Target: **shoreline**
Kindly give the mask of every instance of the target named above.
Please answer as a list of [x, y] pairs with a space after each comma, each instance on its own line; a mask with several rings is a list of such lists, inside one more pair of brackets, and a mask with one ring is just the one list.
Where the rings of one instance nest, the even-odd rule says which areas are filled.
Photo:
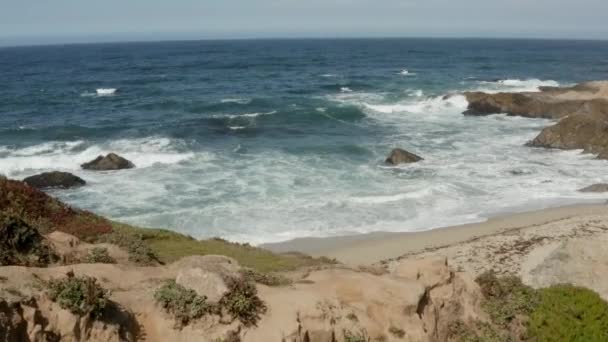
[[594, 204], [580, 204], [556, 207], [519, 213], [504, 213], [490, 218], [483, 222], [443, 227], [419, 232], [376, 232], [364, 234], [319, 238], [299, 238], [279, 243], [264, 244], [259, 247], [278, 253], [289, 252], [300, 252], [316, 257], [322, 256], [336, 259], [340, 262], [353, 266], [374, 264], [386, 260], [398, 258], [408, 254], [415, 254], [430, 250], [453, 246], [483, 237], [493, 236], [510, 231], [525, 229], [571, 218], [607, 214], [608, 204], [602, 201]]

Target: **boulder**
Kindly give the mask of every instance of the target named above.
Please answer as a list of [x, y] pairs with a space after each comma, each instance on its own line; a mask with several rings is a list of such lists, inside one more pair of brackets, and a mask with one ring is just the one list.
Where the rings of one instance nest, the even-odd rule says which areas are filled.
[[100, 155], [94, 160], [87, 163], [81, 164], [82, 169], [101, 171], [109, 170], [113, 170], [130, 169], [136, 166], [130, 161], [114, 153], [110, 153], [104, 157]]
[[404, 163], [412, 163], [417, 162], [423, 160], [423, 158], [419, 156], [402, 149], [397, 148], [392, 150], [390, 154], [386, 160], [386, 163], [393, 165], [396, 165]]
[[552, 126], [545, 128], [535, 139], [528, 143], [529, 146], [571, 150], [572, 149], [582, 149], [588, 153], [601, 153], [604, 155], [608, 149], [608, 101], [604, 100], [594, 100], [586, 103], [579, 108], [577, 112], [563, 119], [556, 124]]
[[207, 302], [212, 303], [218, 303], [224, 295], [228, 293], [229, 289], [223, 278], [219, 274], [207, 271], [200, 268], [190, 268], [179, 271], [176, 279], [176, 283], [194, 291], [199, 295], [207, 298]]
[[83, 186], [87, 183], [84, 180], [70, 173], [54, 171], [55, 172], [47, 172], [29, 177], [26, 178], [22, 181], [30, 186], [40, 189], [51, 188], [64, 188], [64, 189]]
[[604, 192], [608, 192], [608, 184], [601, 183], [599, 184], [595, 184], [584, 188], [579, 190], [581, 192], [590, 192], [597, 193]]

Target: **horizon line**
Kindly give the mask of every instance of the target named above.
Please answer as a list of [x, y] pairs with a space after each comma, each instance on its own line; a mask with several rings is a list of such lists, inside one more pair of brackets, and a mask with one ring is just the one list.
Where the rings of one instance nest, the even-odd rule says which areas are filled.
[[[66, 41], [31, 43], [26, 42], [22, 43], [9, 43], [3, 46], [3, 40], [9, 39], [14, 40], [20, 38], [0, 37], [0, 48], [32, 47], [86, 45], [117, 44], [165, 43], [172, 42], [202, 42], [241, 41], [269, 41], [312, 40], [404, 40], [408, 39], [417, 40], [423, 39], [450, 40], [509, 40], [532, 41], [555, 41], [608, 42], [608, 38], [572, 38], [550, 37], [525, 37], [501, 36], [487, 37], [470, 35], [456, 36], [355, 36], [350, 37], [340, 36], [330, 36], [324, 37], [312, 36], [290, 37], [273, 36], [263, 37], [216, 37], [194, 38], [184, 38], [150, 39], [140, 38], [126, 39], [114, 38], [86, 41], [69, 41], [70, 38], [75, 39], [79, 37], [66, 37]], [[62, 39], [58, 36], [56, 37], [44, 37], [48, 39]], [[26, 39], [31, 38], [35, 37], [27, 37]]]

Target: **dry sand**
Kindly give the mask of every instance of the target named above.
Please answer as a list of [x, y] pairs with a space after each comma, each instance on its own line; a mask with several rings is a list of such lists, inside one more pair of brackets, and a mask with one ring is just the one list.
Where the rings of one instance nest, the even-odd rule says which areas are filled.
[[[303, 238], [281, 243], [264, 245], [264, 247], [277, 252], [298, 251], [315, 256], [324, 256], [335, 258], [344, 263], [351, 265], [369, 265], [385, 260], [398, 258], [407, 255], [419, 254], [444, 248], [443, 255], [455, 258], [457, 254], [464, 255], [470, 246], [481, 238], [487, 239], [498, 236], [510, 236], [527, 231], [543, 231], [543, 237], [550, 238], [552, 234], [562, 234], [556, 238], [592, 221], [599, 221], [604, 225], [608, 225], [608, 205], [604, 204], [570, 206], [547, 209], [533, 212], [513, 214], [492, 218], [485, 222], [481, 223], [463, 225], [412, 233], [376, 233], [353, 236], [326, 238]], [[490, 241], [483, 241], [482, 245], [487, 245]], [[448, 253], [448, 249], [454, 249], [454, 253]], [[556, 228], [545, 232], [547, 227]], [[475, 255], [474, 251], [470, 251], [471, 257]]]

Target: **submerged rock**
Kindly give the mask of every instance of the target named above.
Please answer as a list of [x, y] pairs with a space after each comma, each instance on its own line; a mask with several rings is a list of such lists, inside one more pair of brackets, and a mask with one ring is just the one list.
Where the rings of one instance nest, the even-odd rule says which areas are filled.
[[608, 184], [602, 183], [598, 184], [595, 184], [584, 188], [579, 190], [581, 192], [592, 192], [597, 193], [604, 192], [608, 192]]
[[94, 160], [87, 163], [81, 164], [82, 169], [101, 171], [109, 170], [113, 170], [130, 169], [136, 166], [130, 161], [114, 153], [110, 153], [104, 157], [100, 155]]
[[404, 163], [412, 163], [417, 162], [423, 160], [423, 158], [419, 156], [402, 149], [397, 148], [392, 150], [390, 154], [386, 160], [386, 163], [393, 165], [396, 165]]
[[56, 172], [48, 172], [40, 174], [25, 178], [25, 179], [22, 181], [30, 186], [40, 189], [49, 188], [70, 188], [83, 186], [87, 183], [84, 180], [70, 173], [64, 172]]

